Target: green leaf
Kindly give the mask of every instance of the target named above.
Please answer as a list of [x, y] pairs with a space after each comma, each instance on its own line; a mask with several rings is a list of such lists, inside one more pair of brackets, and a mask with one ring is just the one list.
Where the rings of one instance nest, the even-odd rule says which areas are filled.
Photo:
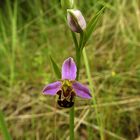
[[103, 12], [105, 8], [104, 6], [95, 16], [93, 16], [88, 24], [85, 32], [85, 36], [86, 36], [84, 40], [84, 45], [82, 46], [84, 46], [90, 37], [92, 33], [95, 29], [97, 23]]
[[6, 126], [6, 125], [3, 114], [0, 110], [0, 131], [2, 132], [4, 140], [12, 140], [11, 136], [10, 135]]
[[61, 77], [61, 73], [59, 68], [56, 63], [50, 55], [50, 58], [54, 72], [55, 72], [55, 75], [58, 76], [56, 77], [60, 79]]

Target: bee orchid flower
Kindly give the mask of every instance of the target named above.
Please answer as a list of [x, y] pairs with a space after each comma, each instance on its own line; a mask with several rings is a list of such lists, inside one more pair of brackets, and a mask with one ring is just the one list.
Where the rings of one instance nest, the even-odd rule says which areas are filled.
[[91, 97], [91, 95], [89, 89], [84, 85], [75, 80], [76, 78], [77, 69], [76, 65], [74, 61], [70, 56], [69, 58], [65, 60], [62, 66], [62, 75], [61, 80], [57, 81], [47, 85], [43, 90], [43, 94], [47, 95], [51, 95], [53, 96], [57, 94], [59, 95], [58, 101], [57, 101], [60, 107], [67, 107], [65, 108], [72, 107], [74, 104], [74, 97], [77, 96], [78, 96], [85, 99], [90, 99]]

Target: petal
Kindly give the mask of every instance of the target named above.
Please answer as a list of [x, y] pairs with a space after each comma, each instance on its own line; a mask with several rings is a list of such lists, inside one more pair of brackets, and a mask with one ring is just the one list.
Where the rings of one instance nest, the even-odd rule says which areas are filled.
[[81, 97], [82, 98], [90, 99], [92, 97], [88, 88], [82, 84], [76, 81], [75, 81], [72, 86], [77, 96]]
[[61, 89], [61, 83], [62, 82], [58, 81], [47, 85], [43, 90], [43, 94], [54, 95]]
[[74, 63], [73, 58], [69, 57], [69, 58], [65, 60], [62, 66], [62, 77], [63, 81], [65, 79], [71, 80], [75, 80], [76, 78], [76, 74], [77, 70], [75, 62]]

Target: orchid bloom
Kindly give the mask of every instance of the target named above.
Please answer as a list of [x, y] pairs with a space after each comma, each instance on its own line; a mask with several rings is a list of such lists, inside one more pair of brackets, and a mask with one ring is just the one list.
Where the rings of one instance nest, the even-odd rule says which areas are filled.
[[57, 102], [58, 102], [59, 106], [64, 107], [72, 107], [74, 104], [74, 98], [76, 95], [82, 98], [89, 99], [91, 98], [91, 95], [89, 89], [87, 87], [75, 80], [76, 78], [76, 76], [77, 68], [75, 63], [71, 57], [69, 57], [69, 58], [65, 60], [62, 66], [62, 76], [61, 80], [54, 82], [44, 87], [43, 94], [47, 95], [51, 95], [53, 96], [57, 94], [59, 95], [59, 98]]

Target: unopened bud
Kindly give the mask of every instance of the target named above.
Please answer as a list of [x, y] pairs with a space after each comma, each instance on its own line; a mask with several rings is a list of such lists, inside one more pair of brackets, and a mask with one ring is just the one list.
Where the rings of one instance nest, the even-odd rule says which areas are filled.
[[61, 0], [61, 5], [64, 10], [70, 9], [74, 8], [74, 0]]
[[73, 32], [81, 33], [86, 27], [86, 22], [80, 10], [68, 9], [67, 12], [67, 18], [68, 24], [70, 28]]

